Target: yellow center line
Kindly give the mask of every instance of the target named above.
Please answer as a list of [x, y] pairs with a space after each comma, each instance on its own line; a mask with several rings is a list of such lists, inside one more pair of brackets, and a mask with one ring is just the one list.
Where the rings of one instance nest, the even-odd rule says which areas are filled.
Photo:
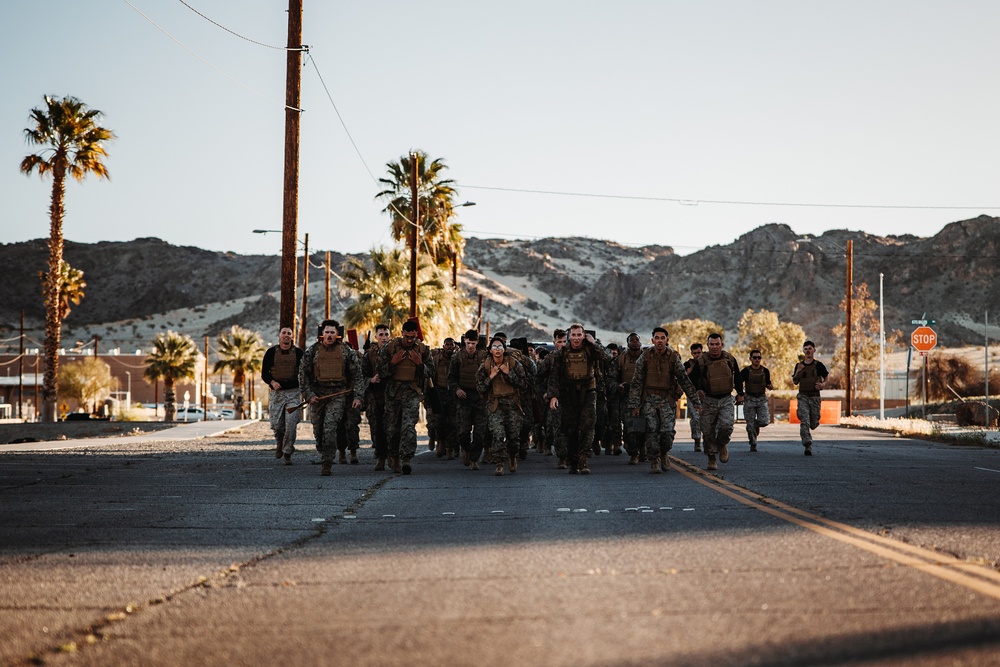
[[871, 533], [840, 522], [833, 521], [763, 496], [716, 477], [707, 475], [683, 460], [671, 457], [678, 465], [676, 468], [680, 474], [721, 494], [753, 508], [795, 525], [842, 542], [969, 589], [986, 596], [1000, 600], [1000, 573], [988, 568], [965, 562], [953, 556], [936, 552]]

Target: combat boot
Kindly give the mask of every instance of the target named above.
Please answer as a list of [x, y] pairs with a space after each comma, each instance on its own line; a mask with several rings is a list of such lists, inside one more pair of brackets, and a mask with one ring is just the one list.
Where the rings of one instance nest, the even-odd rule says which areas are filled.
[[321, 470], [321, 476], [332, 476], [332, 462], [323, 462]]
[[667, 473], [670, 469], [670, 464], [669, 457], [668, 453], [665, 452], [660, 455], [660, 464], [663, 472]]
[[565, 457], [561, 457], [559, 460], [557, 468], [560, 469], [566, 469], [568, 466], [568, 459]]
[[716, 459], [715, 455], [709, 454], [708, 459], [707, 470], [717, 470], [717, 466]]
[[630, 456], [630, 459], [628, 463], [630, 465], [634, 465], [638, 464], [639, 460], [639, 458], [638, 454], [634, 454]]
[[503, 476], [504, 474], [504, 465], [502, 461], [496, 463], [495, 477], [496, 476]]
[[511, 474], [516, 473], [518, 464], [518, 455], [511, 455], [509, 461], [509, 470]]
[[585, 475], [590, 473], [590, 470], [588, 466], [588, 461], [586, 453], [582, 453], [579, 458], [578, 464], [577, 468], [579, 473]]
[[338, 459], [338, 463], [342, 464], [346, 464], [347, 463], [347, 459], [345, 450], [340, 450], [339, 453]]
[[464, 466], [470, 466], [472, 462], [471, 460], [469, 451], [467, 449], [463, 449], [462, 452], [463, 461], [462, 462]]
[[723, 444], [719, 448], [718, 460], [722, 463], [727, 463], [729, 459], [728, 444]]
[[411, 462], [408, 458], [407, 460], [403, 460], [401, 464], [401, 468], [402, 474], [407, 475], [411, 474], [412, 470], [412, 466]]
[[376, 464], [373, 469], [375, 471], [384, 471], [386, 466], [386, 460], [383, 458], [378, 458]]
[[436, 457], [440, 458], [444, 457], [446, 453], [446, 447], [443, 442], [439, 441], [436, 447]]
[[658, 458], [652, 460], [650, 467], [650, 474], [658, 474], [661, 472], [660, 461]]
[[398, 457], [389, 457], [389, 463], [391, 470], [395, 473], [401, 473], [402, 471]]
[[353, 464], [357, 464], [359, 463], [359, 459], [356, 450], [351, 450], [350, 453], [350, 463]]
[[696, 438], [695, 440], [694, 438], [694, 451], [697, 452], [701, 452], [702, 450], [701, 444], [701, 440]]

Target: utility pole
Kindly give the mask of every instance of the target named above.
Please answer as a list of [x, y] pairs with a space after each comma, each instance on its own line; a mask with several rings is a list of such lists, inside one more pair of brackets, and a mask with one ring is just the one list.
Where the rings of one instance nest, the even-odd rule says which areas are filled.
[[208, 389], [209, 365], [209, 336], [204, 337], [205, 356], [204, 371], [201, 386], [203, 417], [203, 421], [207, 421], [208, 409], [208, 403], [207, 399]]
[[846, 358], [845, 379], [846, 391], [845, 412], [847, 417], [852, 416], [852, 347], [853, 311], [852, 305], [853, 299], [853, 240], [848, 238], [846, 253], [847, 262], [846, 277]]
[[286, 87], [284, 176], [280, 310], [280, 327], [294, 327], [297, 256], [297, 231], [300, 117], [302, 12], [302, 0], [289, 0], [288, 17], [288, 36], [286, 58]]
[[330, 252], [326, 250], [325, 257], [325, 300], [324, 319], [330, 319], [331, 315], [331, 261]]
[[18, 418], [23, 420], [23, 413], [24, 369], [24, 352], [25, 354], [24, 343], [25, 338], [24, 331], [24, 312], [22, 308], [21, 312], [20, 329], [19, 358], [19, 373], [18, 396]]
[[412, 319], [417, 316], [417, 251], [419, 216], [419, 208], [417, 184], [417, 165], [419, 154], [411, 151], [410, 155], [411, 169], [411, 203], [410, 256], [410, 306], [409, 315]]
[[301, 326], [298, 345], [301, 349], [306, 350], [307, 332], [308, 298], [308, 286], [309, 280], [308, 276], [309, 270], [309, 237], [307, 232], [304, 236], [303, 282], [303, 287], [301, 309]]

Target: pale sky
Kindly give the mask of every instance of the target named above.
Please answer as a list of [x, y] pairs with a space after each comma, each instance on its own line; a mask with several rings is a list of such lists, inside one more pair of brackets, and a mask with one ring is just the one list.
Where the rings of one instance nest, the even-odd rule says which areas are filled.
[[[460, 189], [458, 200], [478, 203], [459, 212], [469, 236], [591, 236], [635, 245], [668, 244], [682, 253], [732, 240], [764, 223], [784, 222], [803, 235], [834, 229], [931, 236], [951, 221], [1000, 212], [996, 178], [1000, 141], [996, 120], [1000, 102], [1000, 3], [990, 0], [739, 1], [439, 0], [304, 0], [303, 41], [312, 48], [303, 68], [299, 233], [309, 233], [311, 249], [359, 252], [389, 241], [389, 222], [374, 197], [386, 164], [417, 147], [445, 160]], [[19, 174], [30, 110], [47, 94], [75, 96], [105, 113], [104, 124], [119, 136], [108, 148], [112, 181], [89, 180], [68, 186], [65, 237], [81, 243], [155, 236], [172, 243], [249, 254], [280, 254], [280, 236], [251, 234], [254, 228], [280, 229], [282, 217], [285, 53], [239, 39], [175, 0], [123, 0], [1, 0], [0, 242], [47, 237], [50, 182]], [[189, 5], [236, 33], [269, 45], [287, 44], [287, 0], [185, 0]], [[136, 12], [136, 8], [197, 54], [197, 58]], [[317, 68], [346, 124], [345, 131], [317, 75]], [[759, 206], [762, 202], [840, 206]]]

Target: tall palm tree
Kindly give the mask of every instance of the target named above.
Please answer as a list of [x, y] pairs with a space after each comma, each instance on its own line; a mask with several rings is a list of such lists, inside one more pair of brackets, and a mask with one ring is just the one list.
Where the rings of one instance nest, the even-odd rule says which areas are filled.
[[63, 229], [65, 186], [67, 175], [81, 182], [89, 173], [101, 178], [108, 178], [109, 174], [103, 160], [106, 156], [104, 145], [115, 137], [112, 131], [98, 124], [102, 115], [100, 111], [88, 108], [82, 101], [73, 97], [60, 98], [45, 96], [46, 109], [33, 108], [30, 115], [33, 126], [24, 130], [28, 142], [45, 148], [23, 158], [20, 164], [20, 171], [27, 175], [37, 171], [40, 176], [51, 174], [53, 179], [50, 203], [50, 223], [49, 256], [45, 294], [46, 316], [44, 348], [45, 352], [45, 366], [43, 390], [43, 421], [55, 421], [58, 374], [58, 351], [61, 340], [61, 320], [59, 316], [60, 280], [64, 240]]
[[[417, 188], [419, 215], [418, 249], [420, 253], [429, 255], [437, 266], [442, 266], [451, 263], [463, 255], [465, 242], [461, 234], [461, 225], [453, 220], [456, 214], [453, 200], [457, 193], [454, 180], [442, 178], [447, 166], [442, 158], [430, 160], [426, 152], [417, 150], [412, 153], [417, 162]], [[376, 199], [387, 203], [383, 210], [392, 220], [392, 236], [397, 241], [409, 242], [413, 217], [411, 179], [413, 158], [408, 154], [401, 157], [399, 161], [387, 163], [388, 176], [378, 180], [385, 189], [376, 195]]]
[[[346, 326], [364, 331], [373, 329], [377, 323], [386, 323], [392, 332], [398, 332], [409, 315], [409, 261], [405, 251], [400, 247], [390, 248], [373, 248], [366, 259], [351, 257], [345, 262], [341, 274], [342, 285], [353, 293], [356, 299], [345, 311], [344, 317]], [[471, 322], [471, 302], [449, 286], [441, 270], [421, 255], [418, 265], [418, 288], [417, 311], [425, 336], [436, 344], [439, 339], [466, 330]]]
[[[71, 305], [79, 305], [85, 295], [84, 290], [88, 284], [83, 280], [84, 272], [70, 266], [67, 261], [60, 262], [59, 297], [55, 300], [58, 305], [59, 317], [60, 322], [64, 321], [71, 311]], [[39, 276], [42, 282], [43, 292], [43, 298], [49, 282], [47, 272], [39, 272]]]
[[165, 390], [164, 397], [165, 417], [164, 421], [170, 422], [174, 420], [176, 398], [174, 388], [175, 380], [194, 379], [197, 359], [197, 347], [190, 337], [171, 330], [165, 333], [158, 334], [153, 343], [154, 350], [145, 360], [147, 366], [143, 377], [153, 383], [163, 378]]
[[259, 333], [234, 325], [227, 331], [220, 334], [217, 339], [219, 359], [213, 366], [213, 374], [229, 370], [233, 375], [234, 411], [236, 418], [244, 419], [244, 387], [247, 375], [252, 376], [261, 370], [265, 347]]

